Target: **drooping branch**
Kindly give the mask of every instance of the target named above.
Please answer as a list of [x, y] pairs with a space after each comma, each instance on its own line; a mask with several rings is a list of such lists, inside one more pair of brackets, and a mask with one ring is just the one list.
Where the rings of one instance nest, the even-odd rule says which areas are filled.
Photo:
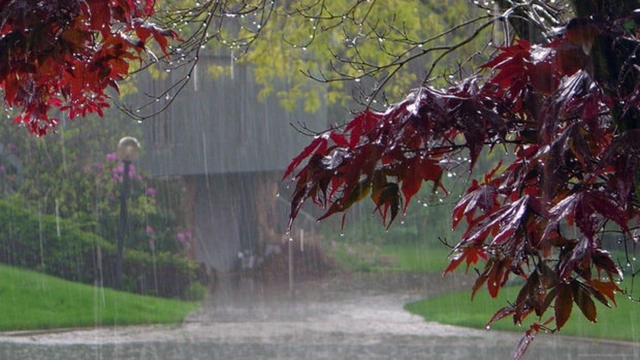
[[168, 41], [178, 39], [175, 32], [157, 26], [148, 20], [154, 13], [153, 0], [137, 1], [134, 7], [124, 2], [76, 1], [24, 2], [18, 1], [4, 2], [0, 7], [0, 20], [2, 27], [0, 39], [0, 86], [3, 91], [5, 107], [16, 107], [19, 114], [13, 121], [25, 126], [32, 133], [44, 135], [57, 124], [58, 120], [49, 113], [56, 109], [66, 112], [71, 119], [91, 113], [103, 114], [103, 109], [109, 107], [107, 89], [112, 88], [118, 91], [118, 83], [129, 76], [131, 63], [136, 60], [143, 62], [154, 47], [167, 56]]
[[[570, 319], [572, 307], [577, 307], [588, 321], [595, 322], [597, 314], [596, 301], [608, 307], [616, 301], [616, 293], [625, 293], [618, 285], [624, 272], [603, 244], [604, 231], [612, 229], [625, 238], [637, 242], [637, 230], [632, 230], [640, 217], [637, 175], [640, 132], [632, 119], [638, 119], [640, 88], [637, 84], [638, 21], [628, 12], [614, 14], [611, 9], [629, 9], [599, 2], [597, 15], [606, 9], [607, 19], [579, 18], [562, 23], [562, 14], [538, 1], [514, 2], [508, 9], [500, 9], [501, 21], [525, 20], [534, 26], [515, 30], [518, 35], [539, 27], [543, 36], [536, 44], [518, 36], [507, 46], [503, 47], [471, 75], [442, 89], [428, 84], [413, 90], [404, 100], [392, 104], [384, 111], [363, 110], [341, 129], [332, 129], [318, 137], [294, 159], [285, 173], [295, 184], [291, 213], [292, 222], [304, 201], [309, 200], [327, 209], [322, 218], [347, 211], [358, 201], [370, 198], [386, 227], [404, 210], [425, 181], [439, 188], [447, 157], [463, 148], [469, 153], [471, 171], [481, 151], [497, 144], [513, 144], [512, 156], [472, 183], [452, 212], [453, 227], [465, 224], [466, 230], [453, 250], [450, 264], [445, 270], [445, 275], [465, 263], [467, 267], [482, 263], [472, 290], [474, 295], [484, 287], [495, 298], [511, 277], [520, 277], [524, 283], [515, 300], [496, 312], [486, 326], [507, 316], [520, 325], [528, 316], [536, 319], [516, 346], [513, 356], [519, 360], [540, 330], [555, 332], [562, 329]], [[344, 58], [364, 69], [366, 57]], [[553, 29], [546, 25], [550, 16], [565, 26]]]
[[[182, 39], [181, 43], [170, 46], [167, 54], [140, 68], [133, 74], [144, 71], [151, 66], [159, 68], [161, 72], [171, 72], [185, 67], [183, 75], [158, 93], [147, 94], [147, 101], [140, 104], [131, 104], [124, 102], [117, 104], [119, 108], [132, 118], [138, 121], [142, 121], [152, 117], [166, 110], [181, 91], [191, 80], [199, 59], [203, 53], [215, 53], [224, 49], [231, 52], [231, 56], [238, 57], [247, 52], [268, 23], [275, 9], [273, 1], [261, 0], [254, 2], [238, 2], [222, 0], [213, 0], [191, 3], [187, 6], [183, 5], [184, 1], [163, 1], [154, 18], [169, 27], [177, 29]], [[162, 98], [166, 99], [161, 106], [157, 107], [157, 100]]]

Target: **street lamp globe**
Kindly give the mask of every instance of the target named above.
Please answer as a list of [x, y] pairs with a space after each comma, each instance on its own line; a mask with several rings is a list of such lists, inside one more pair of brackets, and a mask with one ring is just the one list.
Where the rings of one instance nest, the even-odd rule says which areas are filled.
[[119, 159], [126, 162], [130, 162], [136, 160], [139, 155], [141, 147], [137, 139], [136, 138], [127, 136], [122, 138], [118, 143], [116, 153]]

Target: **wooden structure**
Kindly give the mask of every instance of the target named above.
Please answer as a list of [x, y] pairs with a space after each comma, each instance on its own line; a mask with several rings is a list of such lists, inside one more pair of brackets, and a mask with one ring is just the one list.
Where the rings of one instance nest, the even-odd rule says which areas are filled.
[[[199, 62], [188, 84], [176, 97], [168, 109], [141, 125], [144, 135], [140, 140], [144, 148], [143, 155], [137, 163], [156, 177], [180, 176], [184, 182], [183, 206], [194, 237], [190, 255], [196, 260], [219, 272], [232, 272], [244, 267], [253, 267], [270, 245], [281, 243], [284, 235], [288, 205], [284, 197], [277, 198], [281, 176], [288, 163], [309, 142], [309, 138], [296, 131], [291, 125], [301, 121], [320, 130], [327, 127], [327, 115], [325, 107], [314, 114], [284, 111], [276, 96], [267, 97], [263, 102], [258, 99], [259, 88], [248, 66], [234, 65], [229, 74], [214, 78], [207, 71], [210, 65], [229, 64], [230, 58], [203, 58]], [[141, 84], [141, 90], [157, 94], [184, 75], [173, 70], [165, 80], [148, 79]], [[170, 93], [158, 99], [158, 107], [174, 95]]]

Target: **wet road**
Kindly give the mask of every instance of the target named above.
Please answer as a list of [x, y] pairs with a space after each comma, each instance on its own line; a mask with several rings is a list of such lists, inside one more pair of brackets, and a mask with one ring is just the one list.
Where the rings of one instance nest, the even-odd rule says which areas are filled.
[[[286, 284], [264, 285], [248, 280], [218, 290], [200, 311], [190, 316], [183, 324], [170, 326], [118, 327], [57, 332], [0, 334], [0, 359], [336, 359], [508, 359], [520, 334], [462, 328], [425, 322], [421, 318], [403, 311], [403, 304], [424, 297], [426, 293], [435, 294], [463, 285], [464, 279], [440, 280], [438, 276], [427, 279], [413, 274], [380, 278], [343, 276], [321, 281], [308, 281], [297, 285], [292, 296]], [[539, 335], [525, 359], [640, 359], [640, 345]]]

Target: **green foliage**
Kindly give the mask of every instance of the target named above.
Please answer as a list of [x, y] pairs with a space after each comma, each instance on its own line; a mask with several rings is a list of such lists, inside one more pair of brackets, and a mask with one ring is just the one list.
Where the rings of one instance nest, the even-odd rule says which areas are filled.
[[[458, 42], [470, 34], [462, 31], [440, 37], [435, 37], [463, 21], [468, 20], [479, 14], [479, 10], [463, 1], [418, 2], [407, 0], [393, 0], [381, 2], [359, 2], [343, 1], [321, 2], [306, 0], [276, 4], [269, 21], [260, 30], [259, 41], [254, 42], [239, 60], [252, 65], [255, 78], [262, 87], [260, 94], [263, 98], [275, 92], [282, 84], [286, 84], [287, 91], [280, 91], [276, 94], [285, 108], [292, 109], [298, 106], [309, 112], [315, 111], [324, 103], [346, 105], [351, 101], [354, 85], [372, 85], [374, 72], [378, 75], [395, 73], [385, 88], [385, 97], [396, 101], [406, 94], [407, 90], [418, 85], [422, 76], [441, 52], [423, 53], [409, 66], [389, 65], [419, 54], [423, 48], [443, 46]], [[243, 51], [242, 42], [221, 41], [221, 46], [210, 47], [215, 54], [225, 53], [235, 56]], [[447, 58], [447, 66], [461, 62], [474, 54], [465, 49], [451, 53]], [[355, 80], [350, 82], [332, 81], [322, 84], [311, 81], [310, 77], [321, 79], [325, 76]], [[208, 70], [217, 75], [228, 73], [218, 66]], [[242, 34], [226, 34], [220, 37], [242, 38]], [[446, 66], [437, 68], [442, 71]]]
[[[111, 286], [114, 280], [114, 268], [116, 253], [114, 245], [95, 235], [81, 230], [69, 221], [51, 216], [35, 214], [26, 209], [22, 202], [14, 200], [10, 202], [0, 200], [0, 262], [40, 271], [69, 280], [92, 284], [96, 283]], [[151, 254], [135, 250], [125, 249], [124, 260], [124, 284], [126, 290], [144, 294], [155, 294], [168, 297], [181, 297], [188, 296], [188, 288], [197, 281], [198, 265], [177, 254], [162, 252]]]
[[0, 264], [0, 276], [3, 280], [0, 284], [0, 315], [0, 331], [32, 330], [53, 328], [125, 325], [180, 322], [191, 312], [197, 310], [198, 304], [193, 302], [187, 302], [136, 295], [88, 285], [71, 282], [51, 276]]
[[[127, 134], [139, 135], [139, 130], [130, 119], [122, 119], [120, 113], [112, 112], [110, 121], [87, 121], [83, 122], [65, 121], [58, 126], [58, 132], [41, 138], [27, 137], [11, 124], [0, 124], [0, 188], [4, 188], [5, 197], [17, 193], [28, 205], [43, 214], [55, 214], [59, 217], [74, 220], [83, 230], [92, 232], [113, 243], [117, 237], [120, 206], [119, 196], [122, 190], [123, 165], [114, 154], [115, 147], [121, 137]], [[150, 253], [154, 251], [169, 251], [180, 253], [185, 246], [175, 238], [179, 228], [175, 214], [158, 202], [155, 195], [157, 183], [151, 187], [147, 174], [132, 165], [130, 170], [131, 188], [128, 204], [129, 230], [125, 246]], [[19, 163], [19, 175], [16, 169], [9, 160]], [[6, 171], [1, 172], [4, 164]]]
[[186, 292], [185, 298], [188, 300], [193, 301], [200, 301], [205, 300], [208, 293], [208, 288], [203, 285], [199, 283], [195, 282], [190, 285]]
[[[117, 112], [109, 112], [110, 121], [90, 118], [82, 122], [63, 120], [57, 127], [57, 132], [41, 138], [25, 137], [22, 129], [10, 123], [0, 123], [0, 143], [11, 149], [8, 154], [18, 159], [22, 176], [12, 189], [18, 193], [33, 206], [48, 214], [56, 214], [64, 218], [83, 218], [87, 219], [87, 215], [95, 215], [96, 208], [104, 207], [99, 203], [105, 200], [105, 195], [98, 195], [95, 179], [89, 170], [99, 162], [104, 161], [105, 155], [114, 151], [119, 139], [126, 135], [137, 136], [139, 131], [130, 119], [125, 119]], [[13, 116], [9, 110], [6, 116]]]
[[[185, 244], [177, 239], [176, 234], [178, 226], [175, 214], [159, 207], [156, 197], [157, 189], [148, 185], [147, 176], [142, 172], [138, 172], [135, 166], [131, 163], [129, 172], [130, 182], [130, 193], [128, 201], [128, 230], [125, 240], [125, 247], [147, 252], [164, 251], [179, 253], [185, 248]], [[118, 160], [115, 153], [108, 153], [104, 162], [97, 162], [91, 167], [85, 168], [86, 177], [96, 186], [94, 193], [96, 197], [94, 213], [97, 219], [96, 233], [106, 239], [117, 239], [120, 222], [120, 196], [122, 191], [123, 163]]]

